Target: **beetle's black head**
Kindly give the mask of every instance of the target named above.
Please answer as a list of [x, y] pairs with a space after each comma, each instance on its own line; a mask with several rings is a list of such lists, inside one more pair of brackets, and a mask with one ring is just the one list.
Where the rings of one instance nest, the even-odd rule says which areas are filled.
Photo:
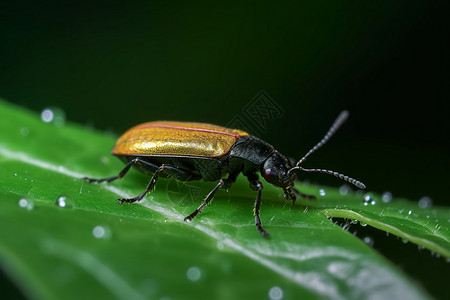
[[289, 200], [295, 200], [295, 195], [293, 192], [293, 188], [296, 174], [288, 171], [293, 167], [292, 162], [277, 151], [275, 151], [264, 163], [261, 168], [261, 174], [265, 180], [275, 186], [279, 187], [283, 189], [285, 193], [285, 198]]

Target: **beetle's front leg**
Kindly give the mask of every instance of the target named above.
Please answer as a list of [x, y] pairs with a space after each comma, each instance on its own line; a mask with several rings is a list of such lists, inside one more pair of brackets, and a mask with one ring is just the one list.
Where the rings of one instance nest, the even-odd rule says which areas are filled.
[[258, 179], [250, 179], [249, 177], [250, 185], [250, 186], [253, 190], [258, 191], [257, 197], [255, 201], [254, 207], [255, 219], [255, 225], [258, 230], [262, 236], [267, 237], [269, 236], [269, 234], [262, 226], [260, 217], [260, 213], [261, 201], [263, 185], [262, 184]]
[[308, 194], [305, 194], [299, 191], [298, 189], [294, 188], [293, 189], [294, 193], [305, 199], [309, 199], [312, 200], [316, 199], [316, 196]]

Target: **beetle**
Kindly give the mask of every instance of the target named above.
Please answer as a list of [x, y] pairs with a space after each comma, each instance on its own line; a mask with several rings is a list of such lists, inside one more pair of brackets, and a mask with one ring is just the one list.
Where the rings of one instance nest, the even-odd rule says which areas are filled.
[[294, 188], [294, 183], [298, 171], [326, 173], [337, 177], [352, 184], [361, 189], [365, 189], [365, 185], [361, 182], [338, 172], [324, 169], [306, 169], [301, 166], [306, 159], [319, 148], [324, 145], [349, 116], [348, 111], [342, 111], [323, 138], [304, 156], [296, 163], [279, 152], [271, 145], [262, 140], [243, 131], [209, 124], [168, 121], [159, 121], [140, 124], [126, 131], [117, 141], [111, 153], [127, 164], [117, 176], [101, 179], [83, 177], [84, 181], [97, 183], [108, 182], [123, 178], [132, 166], [145, 173], [153, 174], [144, 192], [134, 198], [117, 200], [120, 204], [139, 201], [154, 188], [159, 176], [172, 177], [181, 181], [202, 180], [218, 182], [198, 208], [189, 215], [185, 217], [184, 221], [190, 221], [203, 211], [204, 207], [210, 203], [217, 191], [221, 188], [229, 189], [240, 173], [247, 177], [251, 188], [258, 193], [254, 205], [255, 225], [260, 234], [266, 237], [270, 235], [262, 226], [260, 217], [261, 197], [263, 185], [259, 180], [258, 171], [267, 182], [284, 190], [285, 198], [295, 204], [296, 194], [306, 198], [316, 198], [313, 196], [304, 194]]

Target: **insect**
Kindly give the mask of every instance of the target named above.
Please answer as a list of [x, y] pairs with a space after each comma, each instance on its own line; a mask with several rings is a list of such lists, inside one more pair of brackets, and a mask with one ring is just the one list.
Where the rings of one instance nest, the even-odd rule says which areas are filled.
[[111, 182], [117, 179], [122, 179], [132, 166], [145, 173], [153, 174], [144, 192], [134, 198], [117, 200], [120, 204], [139, 201], [154, 188], [159, 176], [172, 177], [181, 181], [202, 180], [218, 182], [198, 208], [183, 220], [190, 221], [203, 211], [204, 207], [210, 203], [217, 191], [221, 188], [229, 189], [240, 173], [247, 177], [251, 188], [258, 193], [254, 205], [255, 225], [262, 236], [269, 236], [268, 232], [262, 226], [260, 217], [261, 199], [263, 185], [259, 179], [258, 172], [262, 175], [265, 181], [283, 190], [286, 199], [295, 203], [296, 194], [306, 198], [314, 198], [314, 196], [304, 194], [294, 188], [294, 182], [299, 171], [324, 173], [333, 175], [362, 189], [366, 188], [362, 182], [337, 172], [324, 169], [308, 169], [301, 167], [305, 160], [314, 152], [326, 143], [348, 117], [348, 111], [342, 111], [321, 141], [296, 163], [278, 152], [273, 146], [254, 136], [250, 136], [247, 132], [209, 124], [165, 121], [149, 122], [131, 128], [118, 139], [111, 153], [127, 164], [117, 176], [102, 179], [82, 178], [89, 183]]

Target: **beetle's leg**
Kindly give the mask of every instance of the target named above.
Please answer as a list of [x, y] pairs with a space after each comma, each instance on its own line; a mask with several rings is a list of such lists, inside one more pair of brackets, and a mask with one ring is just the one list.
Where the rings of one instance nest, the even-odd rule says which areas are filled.
[[123, 199], [118, 199], [117, 202], [120, 202], [122, 205], [124, 202], [128, 203], [132, 203], [138, 201], [140, 201], [145, 195], [153, 190], [154, 186], [156, 183], [160, 172], [163, 171], [166, 166], [163, 164], [156, 170], [148, 184], [145, 191], [139, 195], [133, 198], [127, 199], [121, 198]]
[[250, 183], [250, 187], [254, 190], [259, 192], [255, 201], [254, 209], [255, 217], [255, 225], [258, 230], [262, 236], [267, 237], [269, 236], [269, 234], [262, 226], [260, 218], [261, 197], [262, 193], [263, 186], [261, 182], [260, 181], [256, 179], [250, 180], [250, 178], [249, 177]]
[[308, 199], [312, 199], [310, 200], [316, 199], [316, 196], [308, 194], [305, 194], [299, 191], [298, 189], [294, 188], [293, 189], [294, 193], [297, 195], [301, 196], [303, 198]]
[[195, 174], [187, 170], [181, 169], [171, 165], [166, 165], [164, 164], [158, 167], [158, 166], [143, 160], [138, 161], [141, 162], [156, 169], [144, 192], [136, 197], [128, 199], [118, 199], [117, 201], [123, 204], [124, 202], [128, 203], [132, 203], [140, 200], [148, 193], [152, 191], [157, 181], [160, 172], [164, 172], [175, 178], [179, 180], [185, 181], [199, 179], [197, 174]]
[[133, 159], [121, 170], [117, 176], [101, 179], [97, 179], [85, 177], [82, 178], [84, 181], [92, 183], [111, 182], [117, 179], [122, 179], [126, 174], [129, 170], [133, 164], [141, 163], [146, 164], [151, 164], [139, 158], [134, 158], [136, 159]]
[[219, 181], [219, 182], [214, 188], [206, 197], [203, 202], [196, 210], [186, 217], [185, 216], [184, 221], [190, 221], [196, 216], [200, 213], [201, 213], [205, 206], [209, 204], [213, 198], [215, 194], [219, 188], [223, 187], [227, 190], [231, 187], [232, 183], [234, 183], [238, 175], [234, 174], [230, 174], [227, 179], [223, 178]]

